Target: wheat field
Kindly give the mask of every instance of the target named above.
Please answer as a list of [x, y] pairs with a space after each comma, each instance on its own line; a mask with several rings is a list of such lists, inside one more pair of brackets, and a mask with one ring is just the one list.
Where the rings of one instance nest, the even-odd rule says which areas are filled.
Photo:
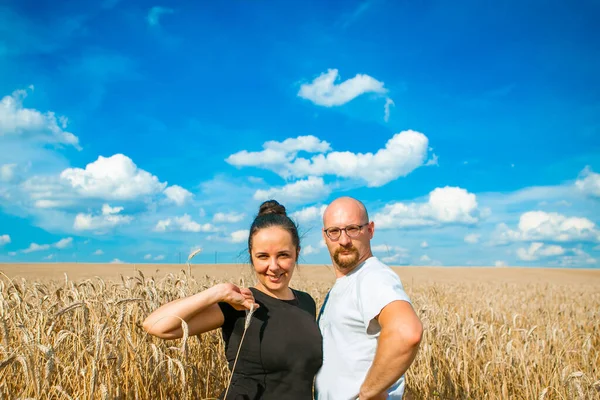
[[[160, 304], [195, 293], [225, 279], [247, 287], [254, 282], [249, 269], [201, 269], [190, 270], [177, 266], [156, 272], [156, 266], [128, 267], [121, 276], [114, 270], [107, 274], [107, 266], [83, 269], [53, 268], [51, 273], [41, 274], [22, 266], [0, 266], [0, 399], [215, 399], [226, 386], [229, 374], [219, 331], [167, 342], [149, 336], [140, 328], [144, 318]], [[424, 325], [424, 336], [418, 357], [407, 374], [407, 399], [600, 399], [600, 271], [562, 271], [460, 268], [420, 269], [397, 269]], [[293, 287], [310, 292], [320, 305], [333, 280], [327, 268], [302, 267], [294, 278]]]

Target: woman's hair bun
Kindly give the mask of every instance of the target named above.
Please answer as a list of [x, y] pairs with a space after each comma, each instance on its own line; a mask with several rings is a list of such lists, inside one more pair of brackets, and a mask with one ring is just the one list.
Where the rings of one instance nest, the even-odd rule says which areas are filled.
[[284, 206], [279, 203], [275, 200], [270, 200], [263, 202], [260, 206], [258, 216], [270, 214], [276, 214], [286, 216], [286, 210]]

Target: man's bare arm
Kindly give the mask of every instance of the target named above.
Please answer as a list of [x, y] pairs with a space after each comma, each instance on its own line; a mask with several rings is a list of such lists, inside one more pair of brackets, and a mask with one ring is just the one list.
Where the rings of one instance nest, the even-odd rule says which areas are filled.
[[359, 400], [383, 399], [387, 398], [386, 392], [407, 370], [415, 358], [421, 341], [423, 329], [420, 320], [409, 303], [405, 301], [394, 301], [383, 308], [378, 317], [381, 330], [374, 360], [361, 387]]

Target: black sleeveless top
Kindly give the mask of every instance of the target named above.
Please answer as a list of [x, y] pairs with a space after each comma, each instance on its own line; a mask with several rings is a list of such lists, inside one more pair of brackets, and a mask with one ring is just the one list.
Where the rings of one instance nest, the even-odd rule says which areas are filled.
[[[250, 325], [245, 335], [226, 400], [273, 400], [290, 399], [309, 400], [313, 398], [312, 393], [314, 378], [322, 364], [322, 337], [316, 322], [316, 306], [312, 297], [307, 293], [291, 289], [295, 296], [295, 300], [281, 300], [267, 295], [255, 288], [251, 288], [256, 301], [260, 306], [253, 314]], [[246, 312], [236, 310], [227, 303], [218, 303], [225, 317], [225, 321], [222, 327], [222, 333], [226, 348], [226, 355], [231, 371], [244, 329]], [[223, 399], [225, 390], [219, 398]]]

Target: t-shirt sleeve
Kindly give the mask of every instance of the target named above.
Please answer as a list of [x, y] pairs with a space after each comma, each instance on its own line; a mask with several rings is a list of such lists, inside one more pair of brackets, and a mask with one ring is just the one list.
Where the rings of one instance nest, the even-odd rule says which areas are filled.
[[243, 310], [239, 311], [232, 307], [229, 303], [223, 302], [219, 302], [218, 305], [222, 312], [224, 316], [224, 322], [222, 326], [224, 338], [227, 342], [233, 330], [236, 320], [241, 317], [245, 317], [245, 313]]
[[378, 334], [381, 328], [376, 318], [387, 304], [399, 300], [411, 303], [409, 296], [405, 292], [399, 276], [391, 270], [383, 269], [379, 269], [374, 271], [370, 271], [358, 281], [358, 304], [364, 323], [367, 328], [367, 334]]
[[305, 292], [299, 291], [294, 290], [299, 300], [301, 309], [307, 312], [316, 319], [316, 305], [315, 301], [310, 294]]

